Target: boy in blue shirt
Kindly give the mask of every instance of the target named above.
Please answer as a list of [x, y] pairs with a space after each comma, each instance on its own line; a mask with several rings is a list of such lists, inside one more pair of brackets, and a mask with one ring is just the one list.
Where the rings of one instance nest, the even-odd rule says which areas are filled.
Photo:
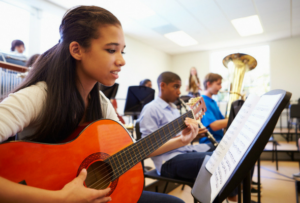
[[[223, 130], [227, 125], [228, 121], [227, 117], [226, 120], [223, 115], [222, 115], [218, 106], [216, 102], [212, 99], [212, 95], [216, 95], [222, 87], [222, 76], [218, 74], [212, 73], [210, 73], [205, 76], [204, 82], [203, 82], [205, 90], [202, 95], [203, 98], [205, 102], [207, 109], [206, 113], [201, 120], [204, 125], [219, 143], [222, 138], [224, 133]], [[204, 137], [199, 140], [200, 143], [210, 143], [210, 142], [207, 137]]]

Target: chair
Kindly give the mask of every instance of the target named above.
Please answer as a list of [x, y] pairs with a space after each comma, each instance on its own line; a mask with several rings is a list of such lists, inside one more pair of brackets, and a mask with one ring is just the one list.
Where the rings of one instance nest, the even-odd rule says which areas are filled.
[[[183, 185], [182, 190], [184, 189], [184, 185], [188, 185], [192, 188], [194, 183], [189, 181], [182, 180], [170, 178], [164, 177], [157, 174], [156, 169], [152, 169], [154, 170], [146, 171], [144, 170], [144, 176], [145, 178], [149, 178], [157, 180], [165, 181], [166, 183], [164, 188], [163, 193], [167, 193], [166, 192], [169, 182], [180, 184], [182, 184]], [[136, 135], [137, 140], [141, 139], [142, 137], [140, 130], [140, 126], [138, 120], [135, 125]], [[144, 161], [144, 160], [142, 160], [142, 165], [144, 169]], [[194, 203], [197, 203], [197, 201], [194, 197]], [[158, 192], [157, 190], [156, 192]]]
[[[297, 143], [298, 139], [298, 127], [300, 123], [300, 104], [291, 104], [289, 108], [290, 115], [289, 118], [289, 126], [290, 124], [295, 126], [296, 143], [296, 145], [298, 148], [299, 151], [298, 141]], [[297, 121], [293, 122], [294, 118]], [[288, 129], [289, 131], [289, 128]]]
[[281, 145], [271, 136], [268, 142], [271, 142], [273, 147], [272, 150], [272, 162], [274, 162], [275, 160], [276, 165], [276, 169], [278, 172], [278, 153], [277, 146]]
[[[288, 120], [289, 110], [290, 103], [289, 101], [285, 107], [286, 111], [287, 124], [287, 128], [289, 128], [289, 118]], [[280, 131], [282, 131], [282, 120], [283, 112], [282, 112], [279, 118], [280, 120]], [[287, 134], [288, 135], [284, 138], [288, 141], [289, 141], [289, 134]], [[284, 135], [282, 134], [281, 134], [282, 136]]]

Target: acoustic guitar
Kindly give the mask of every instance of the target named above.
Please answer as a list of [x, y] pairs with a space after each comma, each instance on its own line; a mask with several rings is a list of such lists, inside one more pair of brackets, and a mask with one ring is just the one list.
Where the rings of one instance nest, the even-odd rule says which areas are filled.
[[104, 189], [110, 186], [111, 190], [108, 195], [112, 197], [112, 203], [118, 203], [122, 202], [131, 203], [136, 203], [139, 199], [144, 187], [144, 179], [142, 166], [140, 162], [178, 133], [187, 127], [184, 122], [186, 117], [197, 119], [206, 111], [206, 107], [202, 97], [190, 106], [191, 110], [142, 139], [134, 143], [131, 137], [123, 126], [114, 120], [102, 119], [89, 124], [74, 140], [64, 143], [50, 144], [21, 141], [13, 141], [0, 144], [0, 176], [14, 182], [48, 190], [60, 190], [69, 182], [77, 176], [83, 168], [87, 168], [87, 177], [84, 183], [86, 187], [97, 189]]

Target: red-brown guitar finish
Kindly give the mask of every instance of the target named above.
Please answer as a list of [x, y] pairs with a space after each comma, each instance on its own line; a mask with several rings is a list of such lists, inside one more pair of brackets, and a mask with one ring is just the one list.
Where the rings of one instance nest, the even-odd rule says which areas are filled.
[[[112, 155], [133, 143], [131, 137], [123, 127], [114, 121], [103, 119], [95, 122], [91, 124], [81, 132], [79, 136], [74, 140], [66, 143], [56, 144], [47, 144], [19, 141], [15, 141], [1, 144], [0, 149], [0, 176], [17, 183], [22, 181], [31, 186], [51, 190], [59, 190], [63, 188], [65, 184], [69, 182], [75, 178], [83, 167], [87, 168], [93, 163], [100, 160], [101, 156], [105, 159], [105, 154]], [[144, 178], [141, 164], [139, 163], [111, 183], [109, 187], [112, 187], [111, 196], [114, 203], [124, 202], [133, 203], [137, 202], [142, 192], [144, 185]]]

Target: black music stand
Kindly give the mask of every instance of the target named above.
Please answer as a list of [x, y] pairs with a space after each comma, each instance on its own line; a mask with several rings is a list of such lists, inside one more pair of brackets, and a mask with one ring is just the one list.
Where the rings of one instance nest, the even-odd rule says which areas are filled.
[[[251, 186], [251, 177], [250, 170], [258, 159], [273, 132], [276, 125], [279, 117], [286, 105], [289, 101], [291, 97], [291, 93], [287, 92], [283, 90], [273, 90], [265, 94], [268, 95], [273, 95], [280, 94], [281, 98], [280, 99], [257, 135], [231, 174], [226, 182], [213, 202], [216, 203], [220, 203], [229, 196], [229, 195], [242, 181], [245, 178], [243, 186], [243, 203], [251, 203], [251, 196], [250, 192]], [[207, 155], [198, 174], [196, 181], [192, 190], [192, 195], [199, 201], [203, 203], [207, 203], [212, 202], [211, 197], [211, 188], [210, 179], [212, 175], [208, 172], [205, 166], [209, 158]]]
[[120, 84], [116, 83], [112, 86], [108, 87], [101, 84], [100, 89], [103, 93], [108, 99], [115, 99], [118, 89], [119, 85]]
[[125, 106], [124, 113], [124, 115], [129, 115], [133, 117], [133, 119], [137, 119], [137, 117], [140, 113], [145, 105], [153, 100], [154, 100], [154, 98], [155, 90], [151, 88], [143, 86], [130, 86], [128, 89]]

